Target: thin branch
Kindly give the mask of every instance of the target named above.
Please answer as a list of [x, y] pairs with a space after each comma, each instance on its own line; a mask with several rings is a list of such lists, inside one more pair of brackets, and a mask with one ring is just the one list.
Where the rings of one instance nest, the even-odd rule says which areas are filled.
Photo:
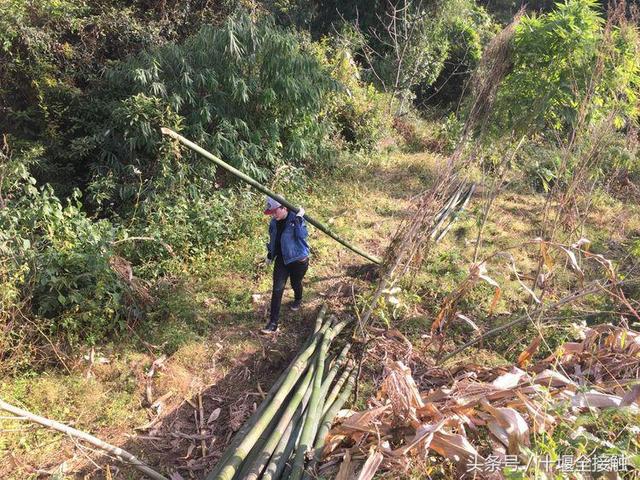
[[[526, 313], [505, 324], [487, 331], [483, 334], [467, 342], [452, 352], [443, 357], [439, 363], [443, 363], [454, 356], [472, 346], [484, 340], [520, 323], [523, 323], [530, 319], [530, 314]], [[591, 286], [571, 294], [550, 305], [541, 308], [541, 312], [544, 311], [554, 310], [568, 304], [570, 304], [586, 296], [600, 292], [611, 286], [620, 286], [625, 283], [634, 283], [622, 281], [612, 284], [603, 284], [597, 281]]]
[[25, 419], [53, 429], [64, 433], [74, 438], [81, 439], [114, 455], [122, 462], [130, 464], [138, 470], [154, 480], [168, 480], [167, 478], [148, 466], [133, 455], [125, 451], [120, 448], [107, 443], [88, 433], [75, 429], [56, 421], [45, 418], [5, 402], [0, 398], [0, 409], [4, 410]]

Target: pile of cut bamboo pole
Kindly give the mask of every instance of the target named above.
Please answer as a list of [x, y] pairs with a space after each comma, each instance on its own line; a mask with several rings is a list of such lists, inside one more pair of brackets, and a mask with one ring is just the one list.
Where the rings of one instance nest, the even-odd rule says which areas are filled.
[[325, 318], [327, 306], [323, 306], [317, 318], [314, 333], [276, 382], [258, 408], [237, 433], [223, 454], [216, 467], [206, 478], [207, 480], [258, 479], [270, 480], [285, 479], [297, 480], [313, 478], [311, 473], [321, 457], [325, 438], [334, 417], [351, 394], [355, 381], [356, 372], [348, 358], [350, 343], [346, 344], [337, 355], [329, 355], [331, 343], [347, 325], [349, 321], [340, 321], [334, 317]]

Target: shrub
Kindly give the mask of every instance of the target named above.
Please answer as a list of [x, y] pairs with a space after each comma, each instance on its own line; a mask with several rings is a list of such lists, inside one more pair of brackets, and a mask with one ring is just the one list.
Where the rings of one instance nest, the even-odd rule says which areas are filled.
[[338, 133], [349, 149], [354, 150], [368, 150], [374, 148], [379, 140], [391, 129], [391, 116], [389, 112], [389, 97], [377, 91], [373, 85], [365, 82], [361, 79], [360, 70], [353, 57], [351, 50], [347, 45], [324, 38], [319, 42], [311, 45], [316, 51], [318, 58], [331, 74], [332, 78], [337, 81], [340, 87], [329, 99], [324, 111], [328, 121]]
[[[108, 102], [95, 102], [95, 85], [103, 82], [102, 73], [109, 64], [171, 40], [178, 41], [198, 31], [202, 24], [216, 21], [227, 16], [234, 3], [225, 0], [210, 2], [187, 0], [183, 2], [157, 2], [152, 9], [146, 1], [123, 2], [118, 0], [105, 0], [97, 2], [62, 0], [25, 1], [21, 0], [3, 0], [0, 18], [0, 131], [11, 134], [18, 141], [39, 141], [44, 148], [46, 161], [32, 171], [39, 181], [51, 183], [58, 195], [64, 198], [70, 195], [74, 188], [85, 189], [89, 180], [87, 163], [97, 151], [94, 144], [104, 140], [100, 135], [94, 135], [109, 117]], [[109, 102], [115, 97], [107, 96]]]
[[112, 243], [118, 232], [107, 220], [92, 221], [81, 210], [78, 194], [65, 205], [55, 196], [50, 186], [37, 188], [35, 179], [29, 175], [23, 161], [9, 159], [5, 156], [0, 165], [3, 181], [1, 187], [3, 203], [0, 207], [0, 292], [0, 306], [3, 322], [9, 322], [18, 313], [17, 309], [27, 308], [22, 314], [29, 314], [28, 309], [38, 318], [42, 329], [52, 334], [57, 334], [72, 342], [83, 340], [92, 342], [123, 327], [122, 300], [126, 287], [110, 267], [110, 260], [114, 255]]
[[[232, 216], [232, 209], [236, 195], [231, 192], [220, 192], [209, 195], [199, 195], [195, 188], [192, 192], [171, 198], [167, 197], [158, 197], [142, 207], [141, 217], [136, 226], [136, 230], [143, 236], [160, 239], [172, 246], [174, 253], [184, 257], [213, 249], [220, 246], [224, 240], [228, 239], [237, 231]], [[167, 254], [154, 246], [151, 255]], [[140, 248], [135, 255], [140, 258]], [[152, 245], [145, 245], [146, 249], [152, 248]]]
[[442, 11], [438, 14], [441, 19], [442, 25], [440, 34], [442, 43], [446, 48], [444, 61], [440, 70], [436, 72], [437, 76], [426, 79], [415, 85], [416, 105], [423, 109], [430, 104], [450, 105], [460, 100], [464, 93], [467, 81], [480, 60], [484, 47], [496, 32], [496, 25], [485, 9], [472, 1], [466, 0], [453, 0], [443, 4]]

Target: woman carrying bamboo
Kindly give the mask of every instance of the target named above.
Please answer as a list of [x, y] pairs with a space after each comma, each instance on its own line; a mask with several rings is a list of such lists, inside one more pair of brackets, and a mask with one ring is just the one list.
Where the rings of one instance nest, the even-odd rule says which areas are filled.
[[308, 268], [309, 247], [306, 241], [308, 234], [304, 218], [305, 211], [301, 206], [297, 213], [292, 212], [271, 197], [267, 197], [267, 203], [264, 213], [271, 216], [271, 221], [269, 225], [269, 242], [267, 246], [267, 263], [274, 262], [273, 277], [273, 283], [269, 321], [260, 333], [269, 334], [277, 333], [281, 303], [287, 279], [291, 280], [291, 286], [294, 292], [294, 300], [290, 305], [290, 309], [296, 311], [301, 307], [303, 289], [302, 282]]

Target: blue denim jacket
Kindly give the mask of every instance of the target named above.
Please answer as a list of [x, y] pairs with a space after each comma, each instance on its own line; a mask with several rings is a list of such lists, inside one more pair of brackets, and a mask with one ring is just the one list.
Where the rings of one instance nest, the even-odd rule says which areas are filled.
[[[302, 217], [296, 217], [295, 213], [290, 211], [286, 218], [286, 223], [281, 235], [281, 247], [284, 265], [301, 260], [309, 256], [309, 247], [306, 241], [308, 234], [305, 222]], [[269, 241], [267, 247], [270, 257], [273, 258], [274, 254], [277, 229], [276, 220], [272, 219], [269, 225]]]

